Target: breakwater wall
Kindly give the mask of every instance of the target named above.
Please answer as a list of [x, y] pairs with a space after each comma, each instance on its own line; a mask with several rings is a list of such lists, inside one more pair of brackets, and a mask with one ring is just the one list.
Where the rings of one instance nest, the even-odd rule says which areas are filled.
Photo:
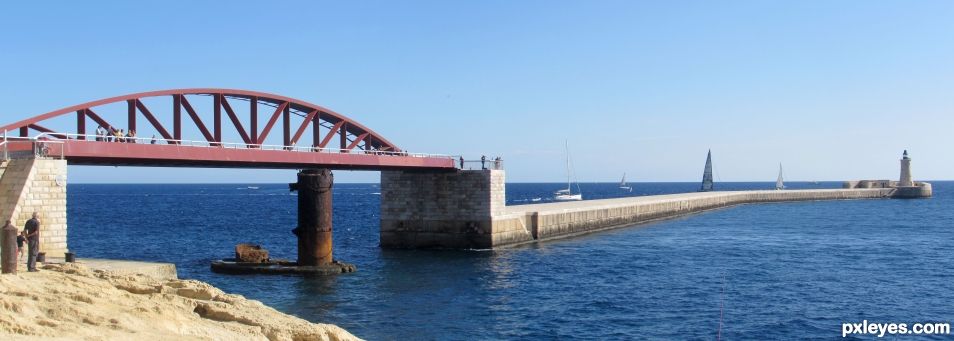
[[[420, 173], [397, 171], [381, 172], [381, 225], [380, 238], [382, 247], [405, 248], [489, 249], [569, 236], [663, 219], [719, 208], [742, 204], [797, 201], [894, 198], [913, 196], [899, 195], [899, 188], [881, 187], [806, 190], [773, 190], [704, 192], [509, 206], [505, 205], [504, 170], [478, 170], [440, 173]], [[918, 192], [916, 197], [930, 196], [930, 192]]]
[[875, 188], [869, 189], [772, 190], [688, 193], [599, 200], [512, 206], [507, 207], [505, 214], [494, 217], [494, 222], [501, 226], [500, 232], [507, 230], [518, 232], [520, 227], [526, 231], [525, 237], [507, 236], [510, 238], [500, 238], [494, 246], [504, 246], [540, 240], [552, 239], [668, 218], [714, 209], [743, 204], [800, 201], [891, 198], [894, 193], [893, 189]]

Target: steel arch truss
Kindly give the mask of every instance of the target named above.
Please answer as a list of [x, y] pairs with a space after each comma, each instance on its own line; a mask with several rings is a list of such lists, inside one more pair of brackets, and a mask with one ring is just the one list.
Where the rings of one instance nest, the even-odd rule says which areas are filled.
[[[290, 148], [310, 147], [316, 150], [337, 149], [346, 152], [361, 150], [367, 152], [402, 152], [399, 148], [383, 137], [359, 123], [329, 109], [303, 101], [278, 95], [252, 91], [229, 89], [200, 88], [196, 89], [177, 89], [137, 93], [89, 102], [64, 108], [0, 127], [2, 131], [17, 132], [20, 137], [28, 137], [32, 131], [44, 133], [51, 138], [84, 140], [93, 131], [87, 127], [97, 125], [109, 129], [123, 129], [135, 131], [139, 125], [150, 124], [165, 144], [180, 144], [184, 140], [203, 140], [214, 146], [226, 143], [222, 138], [225, 129], [232, 129], [239, 137], [248, 148], [257, 148], [264, 144], [268, 137], [277, 134], [282, 136], [282, 146]], [[126, 102], [126, 124], [106, 121], [97, 111], [98, 106]], [[75, 133], [55, 131], [43, 125], [43, 121], [66, 115], [75, 115]], [[163, 108], [146, 106], [142, 99], [168, 97], [170, 106]], [[201, 96], [212, 97], [212, 109], [193, 106], [193, 99]], [[190, 124], [202, 135], [193, 139], [183, 135], [183, 128]], [[247, 128], [235, 109], [239, 105], [248, 105]], [[310, 128], [312, 141], [301, 141]], [[207, 117], [203, 120], [202, 114], [211, 113], [211, 120]], [[260, 105], [270, 109], [259, 113]], [[302, 118], [299, 124], [293, 116]]]

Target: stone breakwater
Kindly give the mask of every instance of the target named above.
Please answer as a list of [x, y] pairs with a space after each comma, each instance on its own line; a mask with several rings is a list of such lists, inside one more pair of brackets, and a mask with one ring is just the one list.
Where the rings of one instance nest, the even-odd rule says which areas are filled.
[[732, 191], [705, 192], [510, 206], [505, 205], [505, 175], [503, 170], [480, 170], [442, 173], [403, 172], [399, 171], [382, 172], [381, 221], [380, 241], [382, 247], [413, 248], [488, 249], [568, 236], [678, 216], [713, 209], [749, 203], [822, 200], [931, 197], [930, 183], [917, 183], [913, 186], [899, 187], [889, 181], [879, 182], [876, 187], [872, 181], [846, 183], [844, 189]]
[[636, 224], [644, 222], [674, 217], [697, 212], [743, 204], [777, 202], [824, 200], [890, 198], [894, 193], [893, 189], [883, 188], [864, 189], [784, 190], [705, 192], [584, 201], [509, 206], [499, 215], [493, 217], [494, 233], [493, 238], [494, 246], [502, 246], [563, 237], [584, 233]]
[[9, 340], [271, 340], [358, 340], [355, 336], [334, 325], [312, 323], [296, 317], [284, 314], [257, 301], [224, 292], [206, 283], [192, 280], [160, 279], [142, 275], [132, 275], [100, 270], [91, 270], [82, 264], [67, 263], [63, 264], [48, 264], [39, 272], [0, 276], [0, 339]]

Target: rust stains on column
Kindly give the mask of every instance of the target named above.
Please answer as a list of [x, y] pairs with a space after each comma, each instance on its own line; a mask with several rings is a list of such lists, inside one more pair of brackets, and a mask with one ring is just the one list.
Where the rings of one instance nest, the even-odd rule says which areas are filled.
[[292, 231], [298, 236], [298, 266], [314, 266], [331, 264], [333, 260], [332, 249], [332, 197], [333, 175], [329, 169], [306, 169], [298, 172], [298, 183], [290, 184], [291, 190], [298, 190], [298, 227]]

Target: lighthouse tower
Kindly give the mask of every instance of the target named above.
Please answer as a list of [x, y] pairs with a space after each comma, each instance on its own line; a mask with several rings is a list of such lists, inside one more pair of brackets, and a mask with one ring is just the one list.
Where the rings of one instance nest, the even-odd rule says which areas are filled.
[[906, 149], [901, 160], [900, 159], [901, 165], [900, 179], [898, 185], [900, 187], [907, 187], [914, 186], [910, 169], [911, 158], [908, 155], [908, 153]]

